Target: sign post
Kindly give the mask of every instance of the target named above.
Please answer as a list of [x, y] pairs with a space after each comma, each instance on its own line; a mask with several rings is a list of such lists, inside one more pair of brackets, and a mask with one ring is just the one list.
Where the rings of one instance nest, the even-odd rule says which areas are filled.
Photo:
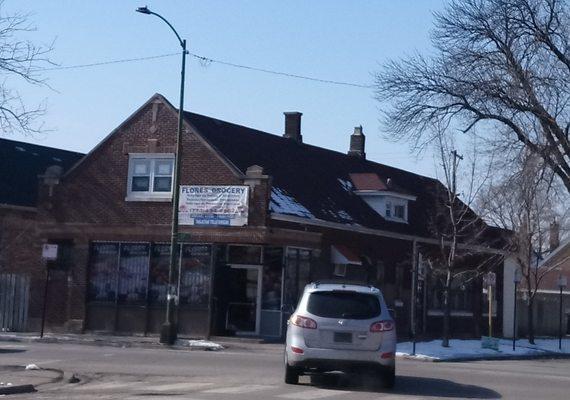
[[498, 351], [498, 339], [493, 338], [493, 319], [493, 288], [496, 284], [496, 273], [490, 272], [483, 276], [483, 284], [487, 287], [488, 303], [488, 337], [482, 337], [482, 348], [489, 348]]
[[46, 279], [44, 287], [44, 291], [43, 304], [41, 325], [40, 338], [43, 338], [44, 332], [45, 323], [47, 307], [48, 292], [48, 288], [50, 277], [50, 269], [48, 263], [57, 259], [58, 251], [58, 245], [54, 244], [44, 244], [42, 248], [42, 257], [46, 262]]

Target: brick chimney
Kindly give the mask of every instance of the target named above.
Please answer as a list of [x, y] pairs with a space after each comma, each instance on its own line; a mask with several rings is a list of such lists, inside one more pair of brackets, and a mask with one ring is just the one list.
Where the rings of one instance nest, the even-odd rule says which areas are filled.
[[549, 236], [549, 243], [550, 251], [554, 251], [560, 244], [560, 227], [559, 223], [554, 220], [554, 221], [550, 223]]
[[299, 143], [302, 143], [301, 126], [301, 119], [302, 113], [298, 112], [284, 112], [285, 118], [285, 132], [283, 137], [291, 139]]
[[354, 131], [350, 138], [350, 147], [347, 155], [359, 157], [364, 159], [366, 158], [365, 149], [365, 136], [362, 130], [362, 126], [354, 127]]

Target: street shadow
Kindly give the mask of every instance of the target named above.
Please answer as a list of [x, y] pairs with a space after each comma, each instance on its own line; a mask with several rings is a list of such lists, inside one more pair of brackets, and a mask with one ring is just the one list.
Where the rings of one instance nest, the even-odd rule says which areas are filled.
[[383, 389], [377, 377], [362, 375], [328, 374], [311, 376], [311, 383], [313, 386], [325, 389], [358, 391], [369, 392], [381, 392], [403, 395], [433, 397], [471, 399], [498, 399], [502, 398], [501, 394], [491, 389], [479, 386], [463, 384], [444, 379], [407, 376], [398, 375], [396, 379], [396, 383], [393, 389]]
[[27, 351], [26, 349], [14, 349], [10, 348], [8, 349], [4, 349], [0, 348], [0, 354], [18, 353], [19, 353]]

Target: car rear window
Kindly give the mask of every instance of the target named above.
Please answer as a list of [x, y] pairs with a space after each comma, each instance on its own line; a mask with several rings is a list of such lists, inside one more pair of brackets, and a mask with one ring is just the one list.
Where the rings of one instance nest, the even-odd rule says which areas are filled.
[[368, 319], [376, 317], [381, 313], [380, 303], [376, 296], [362, 293], [348, 291], [312, 292], [308, 300], [308, 305], [307, 309], [310, 313], [320, 317], [331, 318], [360, 319]]

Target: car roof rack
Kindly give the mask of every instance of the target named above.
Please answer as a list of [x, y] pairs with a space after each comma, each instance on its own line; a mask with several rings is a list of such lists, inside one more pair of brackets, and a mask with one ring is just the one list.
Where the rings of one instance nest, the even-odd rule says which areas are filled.
[[351, 285], [364, 287], [368, 287], [372, 289], [376, 288], [375, 286], [361, 281], [354, 281], [339, 279], [326, 279], [324, 280], [319, 280], [312, 282], [312, 285], [316, 288], [323, 284], [328, 284], [347, 285]]

